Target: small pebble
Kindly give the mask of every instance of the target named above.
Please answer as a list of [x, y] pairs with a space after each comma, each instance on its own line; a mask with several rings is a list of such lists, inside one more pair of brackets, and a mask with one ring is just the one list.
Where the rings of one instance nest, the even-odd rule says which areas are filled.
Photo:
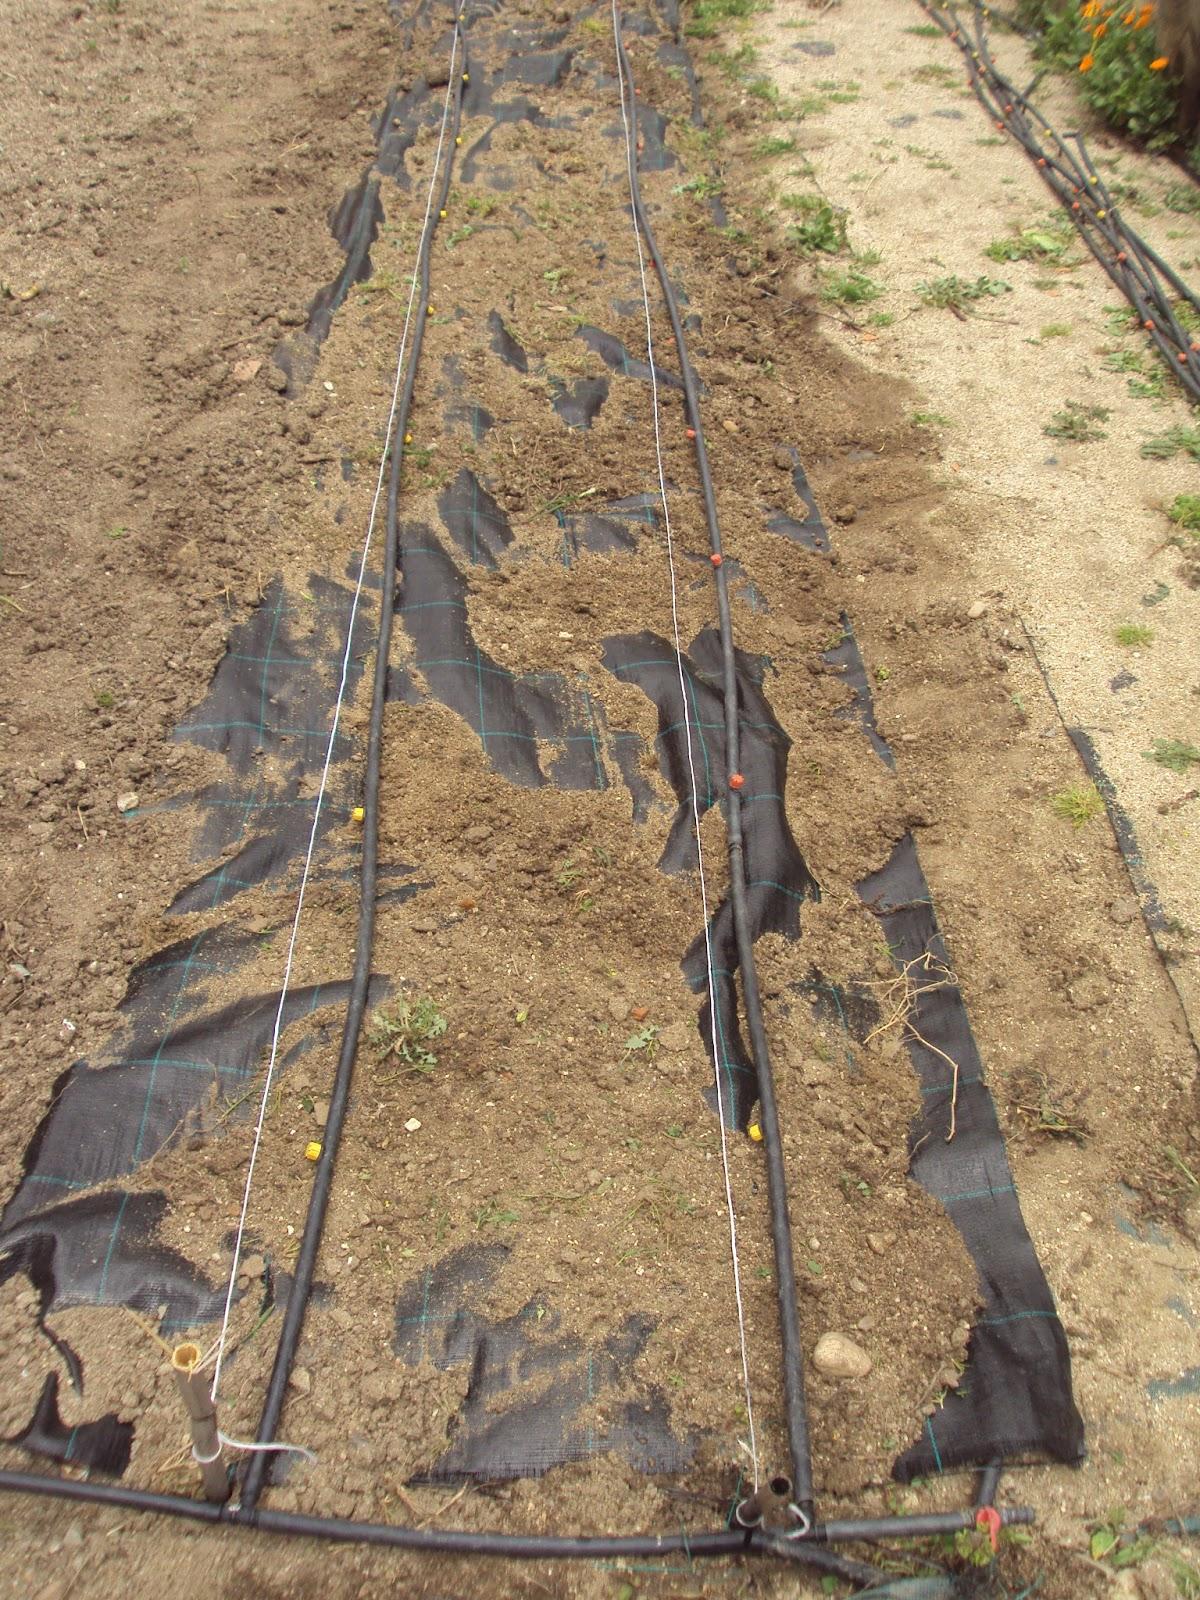
[[128, 791], [118, 795], [116, 799], [116, 805], [119, 813], [124, 814], [138, 808], [139, 798], [137, 791]]
[[988, 603], [984, 600], [979, 599], [973, 602], [967, 609], [967, 617], [971, 620], [977, 620], [983, 617], [986, 613], [988, 609]]

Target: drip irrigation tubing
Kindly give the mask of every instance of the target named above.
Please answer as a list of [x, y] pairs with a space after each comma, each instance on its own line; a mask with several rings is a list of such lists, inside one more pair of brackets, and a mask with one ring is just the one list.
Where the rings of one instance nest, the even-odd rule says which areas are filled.
[[[693, 438], [714, 569], [723, 670], [725, 732], [728, 766], [727, 814], [730, 896], [743, 992], [743, 1005], [758, 1082], [761, 1126], [766, 1160], [782, 1351], [782, 1375], [793, 1488], [801, 1522], [811, 1524], [814, 1512], [812, 1456], [787, 1189], [777, 1104], [747, 910], [739, 772], [740, 735], [738, 685], [727, 577], [723, 564], [722, 540], [695, 379], [674, 289], [642, 200], [636, 158], [628, 164], [634, 219], [644, 238], [659, 279], [680, 364], [687, 424]], [[613, 1], [614, 33], [619, 69], [628, 83], [636, 128], [637, 102], [632, 69], [620, 30], [618, 5]], [[722, 1070], [719, 1058], [713, 1069]]]
[[1067, 213], [1089, 250], [1134, 310], [1153, 345], [1193, 399], [1200, 400], [1200, 339], [1182, 325], [1167, 287], [1200, 318], [1200, 298], [1122, 216], [1119, 205], [1095, 168], [1082, 133], [1059, 134], [1023, 93], [1003, 75], [990, 52], [986, 22], [990, 8], [975, 0], [970, 28], [955, 10], [944, 9], [933, 0], [918, 0], [931, 19], [961, 51], [965, 59], [970, 87], [999, 130], [1012, 136], [1024, 148]]
[[[672, 630], [689, 776], [704, 939], [705, 962], [709, 991], [709, 1018], [723, 1178], [730, 1242], [731, 1265], [739, 1335], [741, 1368], [746, 1405], [748, 1441], [756, 1497], [761, 1486], [737, 1231], [737, 1218], [729, 1161], [729, 1135], [719, 1023], [711, 925], [706, 879], [698, 784], [679, 616], [679, 600], [673, 535], [662, 452], [658, 373], [656, 365], [642, 226], [635, 212], [631, 212], [644, 317], [658, 489], [662, 510], [671, 604]], [[620, 50], [620, 17], [614, 0], [612, 14], [631, 209], [638, 190], [637, 168], [636, 107], [632, 78]]]
[[[438, 198], [428, 208], [416, 265], [418, 292], [415, 325], [403, 387], [388, 445], [390, 461], [379, 623], [362, 803], [364, 819], [356, 953], [347, 1010], [319, 1159], [283, 1321], [256, 1436], [259, 1445], [273, 1443], [305, 1318], [326, 1217], [369, 988], [378, 868], [379, 800], [383, 732], [397, 568], [399, 493], [404, 461], [404, 442], [430, 305], [430, 256], [432, 241], [449, 194], [462, 111], [463, 85], [470, 72], [460, 8], [454, 14], [450, 66], [453, 95], [452, 129]], [[270, 1451], [252, 1454], [241, 1486], [241, 1503], [250, 1510], [255, 1509], [270, 1461]], [[463, 52], [463, 71], [456, 70], [460, 44]]]
[[[649, 1559], [675, 1553], [706, 1560], [748, 1554], [773, 1555], [829, 1572], [859, 1585], [881, 1581], [878, 1571], [826, 1548], [827, 1544], [847, 1542], [886, 1542], [899, 1537], [934, 1537], [975, 1528], [976, 1510], [918, 1516], [817, 1524], [806, 1538], [785, 1537], [771, 1530], [724, 1529], [708, 1532], [623, 1536], [590, 1535], [576, 1536], [529, 1535], [416, 1528], [246, 1507], [80, 1480], [52, 1478], [41, 1474], [0, 1471], [0, 1490], [183, 1518], [187, 1520], [277, 1534], [404, 1549], [420, 1553], [544, 1560], [569, 1559]], [[999, 1512], [1000, 1526], [1029, 1525], [1034, 1518], [1027, 1508], [1009, 1508]]]

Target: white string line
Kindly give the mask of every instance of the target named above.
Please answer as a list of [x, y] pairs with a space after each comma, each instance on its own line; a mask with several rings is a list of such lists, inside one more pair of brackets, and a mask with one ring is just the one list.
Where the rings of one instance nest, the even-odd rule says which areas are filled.
[[[211, 1397], [216, 1403], [256, 1164], [260, 1149], [278, 1052], [300, 923], [346, 690], [355, 641], [355, 628], [390, 451], [383, 449], [350, 611], [338, 691], [293, 919], [279, 1001], [273, 1027], [270, 1052], [247, 1173], [215, 1361]], [[420, 239], [423, 243], [431, 214], [454, 89], [459, 37], [459, 14], [455, 14], [449, 77]], [[420, 248], [418, 244], [418, 262], [414, 264], [385, 437], [391, 439], [404, 373], [405, 356], [417, 287]], [[393, 441], [393, 449], [403, 449], [403, 441]], [[384, 595], [382, 604], [390, 603], [390, 598]]]
[[[634, 165], [636, 156], [626, 104], [626, 77], [619, 41], [619, 16], [617, 0], [612, 0], [612, 13], [629, 175], [629, 188], [645, 318], [647, 354], [650, 376], [658, 482], [663, 511], [670, 586], [673, 634], [683, 713], [700, 883], [714, 1063], [725, 1192], [729, 1225], [732, 1268], [739, 1330], [741, 1362], [755, 1491], [759, 1486], [759, 1466], [748, 1359], [746, 1325], [722, 1085], [723, 1059], [718, 1040], [717, 1019], [718, 1004], [710, 929], [709, 903], [706, 889], [698, 786], [680, 631], [678, 589], [674, 557], [674, 543], [666, 489], [661, 440], [659, 404], [645, 259], [635, 197]], [[628, 88], [633, 99], [632, 82]]]

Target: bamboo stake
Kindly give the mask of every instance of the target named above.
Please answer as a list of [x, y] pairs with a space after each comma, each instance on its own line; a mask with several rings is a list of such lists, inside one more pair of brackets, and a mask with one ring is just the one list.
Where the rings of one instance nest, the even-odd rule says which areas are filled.
[[194, 1343], [182, 1343], [175, 1347], [171, 1356], [171, 1367], [188, 1416], [193, 1458], [199, 1466], [205, 1495], [209, 1501], [221, 1503], [228, 1499], [230, 1492], [228, 1477], [222, 1458], [215, 1411], [206, 1383], [196, 1370], [203, 1355]]

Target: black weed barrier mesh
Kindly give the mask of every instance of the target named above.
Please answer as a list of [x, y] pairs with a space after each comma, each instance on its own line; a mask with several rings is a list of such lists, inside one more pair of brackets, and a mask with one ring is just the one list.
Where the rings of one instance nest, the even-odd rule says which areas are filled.
[[[314, 574], [303, 598], [274, 582], [248, 621], [235, 630], [209, 693], [176, 734], [225, 757], [229, 776], [176, 804], [195, 808], [197, 877], [167, 909], [209, 921], [135, 971], [122, 1010], [123, 1031], [98, 1063], [76, 1062], [57, 1084], [0, 1223], [0, 1281], [22, 1271], [38, 1291], [38, 1320], [79, 1387], [81, 1365], [44, 1324], [49, 1313], [75, 1304], [166, 1310], [160, 1327], [174, 1332], [215, 1322], [223, 1290], [157, 1236], [165, 1197], [122, 1185], [161, 1150], [194, 1136], [219, 1137], [213, 1118], [255, 1075], [280, 996], [267, 992], [214, 1003], [216, 986], [228, 993], [257, 945], [239, 919], [239, 897], [255, 886], [286, 886], [306, 845], [351, 601], [343, 582]], [[915, 1041], [909, 1045], [929, 1105], [913, 1139], [913, 1176], [946, 1205], [974, 1256], [987, 1298], [964, 1383], [895, 1466], [898, 1477], [1034, 1452], [1074, 1461], [1083, 1450], [1062, 1329], [1020, 1215], [999, 1131], [957, 989], [918, 1011], [920, 1034], [964, 1063], [956, 1097], [957, 1137], [944, 1140], [947, 1087]], [[636, 1314], [595, 1346], [558, 1327], [552, 1308], [531, 1301], [507, 1320], [489, 1321], [471, 1309], [476, 1292], [504, 1270], [503, 1247], [449, 1252], [414, 1276], [396, 1307], [394, 1349], [404, 1362], [471, 1369], [452, 1444], [429, 1476], [490, 1479], [543, 1473], [549, 1466], [611, 1450], [648, 1472], [679, 1472], [697, 1443], [679, 1436], [662, 1393], [639, 1392], [597, 1428], [587, 1422], [600, 1391], [629, 1393], [629, 1369], [654, 1329]], [[474, 638], [467, 601], [473, 577], [528, 558], [487, 484], [464, 468], [439, 495], [440, 527], [401, 525], [396, 611], [410, 650], [388, 685], [398, 702], [439, 701], [472, 731], [496, 772], [516, 786], [602, 791], [617, 779], [628, 789], [634, 823], [647, 823], [661, 804], [642, 772], [646, 753], [636, 731], [609, 725], [603, 681], [508, 670]], [[506, 191], [519, 177], [493, 137], [507, 123], [548, 130], [569, 126], [582, 87], [598, 105], [614, 105], [615, 83], [565, 42], [569, 32], [480, 4], [469, 13], [472, 68], [463, 113], [492, 121], [462, 153], [456, 181]], [[656, 760], [677, 802], [659, 866], [666, 873], [695, 868], [686, 731], [703, 766], [701, 812], [725, 804], [725, 707], [716, 634], [703, 630], [683, 659], [687, 724], [679, 720], [678, 667], [672, 643], [648, 631], [607, 638], [602, 665], [612, 681], [637, 687], [657, 710]], [[746, 878], [751, 933], [799, 937], [802, 904], [819, 893], [785, 816], [789, 740], [766, 695], [766, 662], [737, 652], [741, 769], [756, 803], [746, 829]], [[377, 123], [378, 158], [333, 219], [347, 254], [344, 272], [314, 300], [306, 329], [275, 355], [295, 391], [303, 388], [338, 304], [371, 269], [369, 252], [385, 219], [381, 176], [409, 187], [403, 160], [419, 129], [436, 121], [437, 99], [422, 82], [390, 99]], [[714, 1008], [729, 1125], [745, 1129], [759, 1090], [742, 1034], [730, 906], [723, 901], [710, 923], [717, 992], [708, 995], [703, 930], [681, 958], [685, 981], [704, 998], [696, 1026], [709, 1051]], [[634, 484], [609, 503], [556, 513], [563, 566], [632, 554], [660, 535], [652, 494]], [[946, 959], [910, 839], [862, 891], [907, 959]], [[604, 329], [586, 324], [577, 333], [613, 376], [569, 381], [552, 373], [549, 425], [584, 433], [627, 383], [648, 383], [650, 367]], [[53, 1371], [20, 1443], [37, 1453], [119, 1474], [127, 1464], [133, 1424], [108, 1415], [75, 1428], [64, 1444]], [[338, 741], [314, 865], [319, 879], [354, 876], [357, 849], [335, 825], [354, 803], [350, 737]], [[341, 980], [289, 992], [283, 1020], [301, 1035], [280, 1062], [284, 1071], [332, 1027], [348, 986]], [[440, 382], [447, 426], [485, 437], [495, 419], [452, 361]], [[794, 483], [807, 515], [769, 511], [767, 528], [823, 555], [830, 542], [797, 458]], [[843, 642], [826, 659], [844, 668], [865, 733], [883, 760], [892, 760], [874, 725], [861, 657], [847, 619]], [[475, 331], [477, 348], [523, 374], [531, 360], [495, 309]], [[691, 72], [669, 7], [666, 25], [640, 16], [629, 27], [657, 38], [660, 64]], [[672, 163], [658, 112], [639, 115], [645, 169]], [[613, 305], [626, 304], [636, 282], [626, 233], [611, 263]], [[398, 863], [384, 872], [390, 896], [418, 894], [417, 867]], [[733, 594], [748, 607], [765, 608], [764, 593], [730, 561]], [[351, 640], [355, 675], [371, 640]], [[679, 384], [665, 365], [655, 376], [666, 390]]]

